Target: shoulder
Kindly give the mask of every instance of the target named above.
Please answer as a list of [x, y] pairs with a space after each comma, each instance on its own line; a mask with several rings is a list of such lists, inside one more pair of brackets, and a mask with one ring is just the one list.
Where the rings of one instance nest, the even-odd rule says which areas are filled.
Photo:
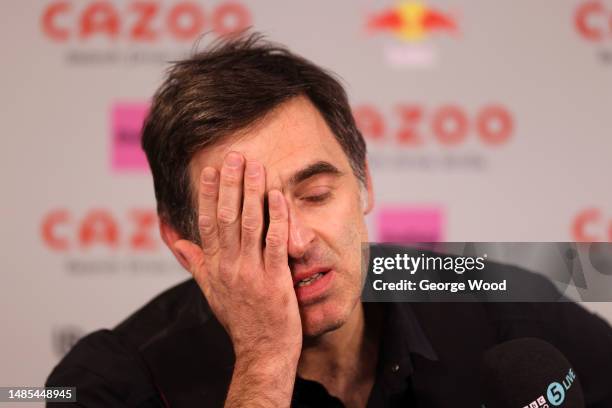
[[[532, 337], [541, 339], [553, 345], [565, 355], [575, 369], [580, 379], [588, 404], [612, 398], [610, 378], [601, 374], [612, 372], [612, 328], [604, 319], [590, 312], [578, 303], [566, 301], [567, 302], [533, 303], [458, 303], [418, 304], [412, 305], [433, 344], [439, 348], [443, 358], [454, 359], [456, 354], [464, 352], [470, 358], [478, 360], [481, 353], [497, 344], [523, 337]], [[465, 336], [456, 336], [463, 332]]]
[[124, 339], [136, 348], [140, 350], [161, 337], [189, 328], [199, 326], [209, 321], [213, 316], [204, 297], [197, 284], [193, 279], [189, 279], [164, 291], [116, 326], [113, 331], [118, 336]]
[[77, 342], [71, 350], [52, 371], [46, 382], [46, 386], [77, 386], [78, 402], [85, 406], [146, 406], [158, 399], [156, 391], [148, 377], [146, 368], [137, 355], [113, 332], [109, 330], [100, 330], [86, 336]]
[[155, 380], [144, 352], [151, 344], [155, 344], [179, 332], [192, 328], [201, 328], [212, 316], [196, 283], [191, 279], [169, 289], [159, 295], [131, 315], [112, 330], [105, 329], [94, 332], [80, 339], [52, 371], [46, 382], [46, 386], [78, 386], [78, 401], [88, 406], [161, 406], [161, 401]]

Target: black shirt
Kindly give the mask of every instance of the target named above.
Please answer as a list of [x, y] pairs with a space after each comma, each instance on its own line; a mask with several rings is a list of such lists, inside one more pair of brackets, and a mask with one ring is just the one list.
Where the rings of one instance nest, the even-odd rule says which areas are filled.
[[[576, 303], [386, 303], [377, 373], [367, 407], [480, 407], [479, 370], [482, 353], [496, 344], [519, 337], [538, 337], [556, 346], [571, 362], [581, 382], [588, 408], [612, 408], [612, 330], [606, 322], [575, 304]], [[94, 407], [222, 407], [231, 379], [234, 357], [230, 340], [210, 310], [195, 281], [189, 280], [163, 293], [112, 330], [100, 330], [82, 338], [55, 368], [47, 380], [47, 386], [77, 386], [77, 406]], [[330, 395], [321, 384], [297, 377], [291, 406], [300, 408], [321, 407], [343, 407], [341, 401]]]
[[[417, 356], [432, 361], [437, 361], [437, 356], [408, 304], [394, 303], [385, 303], [384, 308], [384, 314], [375, 381], [367, 404], [367, 408], [382, 407], [401, 407], [414, 406], [415, 402], [410, 382], [410, 378], [413, 372], [412, 359]], [[292, 406], [298, 408], [323, 407], [344, 407], [340, 400], [330, 395], [322, 384], [297, 377], [294, 389]], [[364, 307], [368, 308], [367, 302]]]

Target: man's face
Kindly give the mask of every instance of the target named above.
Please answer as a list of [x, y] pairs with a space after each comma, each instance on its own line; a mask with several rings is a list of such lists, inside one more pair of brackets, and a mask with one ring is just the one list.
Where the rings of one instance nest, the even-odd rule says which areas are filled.
[[265, 167], [266, 181], [266, 191], [277, 188], [284, 193], [289, 212], [289, 238], [288, 247], [289, 265], [293, 276], [311, 275], [313, 271], [323, 271], [317, 281], [294, 283], [300, 311], [304, 336], [317, 336], [340, 327], [356, 309], [362, 289], [361, 260], [361, 243], [367, 241], [362, 194], [369, 196], [353, 173], [347, 157], [323, 118], [307, 98], [297, 97], [279, 106], [254, 127], [227, 138], [224, 142], [202, 150], [195, 155], [190, 165], [192, 184], [196, 190], [199, 183], [195, 182], [204, 167], [210, 166], [221, 169], [223, 159], [229, 151], [235, 151], [243, 154], [247, 160], [257, 160]]

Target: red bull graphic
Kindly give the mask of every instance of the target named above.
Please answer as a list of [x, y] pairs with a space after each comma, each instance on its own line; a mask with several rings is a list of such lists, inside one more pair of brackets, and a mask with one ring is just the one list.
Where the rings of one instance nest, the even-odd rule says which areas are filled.
[[390, 32], [398, 38], [402, 40], [411, 41], [418, 41], [430, 34], [444, 32], [453, 34], [457, 34], [458, 28], [455, 18], [449, 14], [440, 11], [417, 2], [406, 2], [398, 5], [390, 9], [385, 10], [370, 17], [368, 23], [368, 29], [372, 32]]
[[396, 6], [374, 13], [368, 17], [366, 27], [368, 34], [391, 34], [395, 39], [400, 41], [400, 45], [394, 44], [386, 44], [384, 48], [384, 54], [387, 61], [392, 67], [428, 67], [434, 65], [437, 59], [437, 53], [431, 45], [422, 44], [424, 40], [437, 34], [446, 34], [452, 36], [457, 36], [459, 32], [457, 18], [450, 13], [442, 11], [419, 2], [400, 2]]

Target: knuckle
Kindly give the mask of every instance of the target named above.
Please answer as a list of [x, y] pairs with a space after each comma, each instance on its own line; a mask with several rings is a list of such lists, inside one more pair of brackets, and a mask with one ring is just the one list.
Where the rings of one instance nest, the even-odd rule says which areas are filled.
[[201, 235], [208, 236], [213, 235], [216, 229], [216, 225], [212, 218], [209, 216], [200, 216], [199, 219], [198, 224]]
[[286, 217], [282, 214], [276, 214], [271, 212], [270, 215], [270, 224], [274, 224], [277, 225], [285, 223], [287, 221], [287, 217]]
[[209, 199], [213, 199], [217, 198], [218, 193], [217, 190], [214, 185], [208, 184], [204, 184], [201, 190], [201, 195], [205, 198]]
[[228, 172], [224, 172], [223, 176], [221, 178], [221, 182], [220, 182], [223, 187], [235, 187], [239, 184], [240, 180], [240, 177], [238, 172], [232, 171], [226, 171]]
[[245, 184], [244, 188], [246, 193], [252, 194], [255, 195], [260, 193], [260, 187], [259, 183], [252, 182], [246, 181]]
[[279, 224], [285, 222], [287, 219], [287, 215], [282, 212], [274, 211], [270, 211], [270, 215], [269, 215], [271, 224], [273, 222]]
[[283, 245], [283, 240], [280, 234], [270, 231], [269, 231], [266, 237], [266, 246], [267, 246], [273, 249], [278, 249], [282, 247]]
[[233, 249], [236, 245], [232, 236], [231, 233], [227, 232], [229, 233], [221, 233], [219, 237], [218, 244], [220, 249], [227, 251], [228, 250], [233, 250]]
[[253, 237], [255, 236], [247, 236], [243, 235], [241, 244], [242, 256], [250, 257], [253, 255], [251, 250], [257, 246], [257, 240]]
[[245, 232], [252, 233], [256, 233], [260, 230], [261, 226], [261, 220], [257, 217], [253, 215], [245, 215], [247, 216], [243, 216], [242, 223], [242, 228]]
[[206, 239], [201, 239], [205, 242], [203, 242], [202, 251], [205, 256], [210, 257], [211, 257], [217, 254], [219, 250], [219, 245], [215, 242], [217, 241], [206, 242]]
[[224, 206], [222, 206], [218, 211], [217, 217], [220, 225], [225, 225], [225, 226], [233, 224], [236, 220], [238, 216], [237, 211], [236, 211], [232, 208]]

